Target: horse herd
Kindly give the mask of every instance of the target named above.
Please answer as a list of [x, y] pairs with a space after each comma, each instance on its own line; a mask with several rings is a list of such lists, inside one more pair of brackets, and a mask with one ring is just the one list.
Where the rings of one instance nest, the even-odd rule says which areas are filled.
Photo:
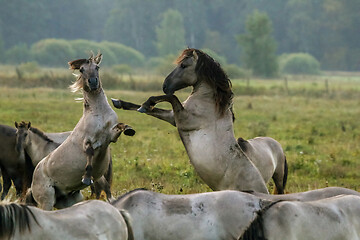
[[[15, 128], [0, 124], [0, 165], [3, 181], [1, 200], [5, 198], [13, 181], [17, 194], [25, 203], [0, 203], [0, 239], [183, 239], [259, 239], [291, 239], [360, 239], [360, 193], [351, 189], [331, 187], [298, 193], [284, 194], [288, 171], [287, 161], [281, 145], [274, 139], [267, 137], [259, 137], [249, 140], [235, 138], [233, 129], [234, 115], [232, 109], [232, 97], [231, 82], [219, 64], [202, 50], [187, 48], [176, 60], [177, 66], [166, 78], [163, 84], [164, 95], [151, 97], [141, 105], [112, 98], [114, 108], [138, 111], [165, 121], [177, 128], [189, 158], [197, 173], [214, 192], [182, 195], [168, 195], [141, 189], [135, 189], [115, 199], [111, 195], [112, 171], [112, 159], [109, 144], [117, 141], [121, 133], [132, 137], [136, 132], [128, 124], [118, 122], [118, 117], [107, 101], [99, 75], [99, 68], [102, 58], [101, 54], [69, 62], [70, 69], [78, 70], [77, 80], [70, 87], [73, 92], [81, 91], [83, 95], [83, 115], [72, 131], [60, 133], [46, 133], [32, 126], [30, 122], [15, 122]], [[105, 191], [108, 202], [97, 200], [83, 201], [81, 190], [89, 186], [98, 199], [101, 191]], [[194, 89], [185, 102], [181, 103], [174, 93], [178, 90], [190, 86]], [[272, 177], [278, 195], [270, 195], [266, 186]], [[170, 102], [172, 111], [154, 107], [159, 102]]]

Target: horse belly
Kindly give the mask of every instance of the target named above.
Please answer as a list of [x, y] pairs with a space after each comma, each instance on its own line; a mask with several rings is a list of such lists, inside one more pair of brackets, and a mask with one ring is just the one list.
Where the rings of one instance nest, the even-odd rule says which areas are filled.
[[216, 136], [210, 132], [206, 131], [199, 130], [191, 133], [186, 136], [182, 137], [184, 144], [188, 154], [190, 160], [200, 177], [212, 188], [216, 188], [215, 186], [217, 185], [224, 175], [224, 173], [226, 166], [222, 150], [222, 143], [216, 141]]

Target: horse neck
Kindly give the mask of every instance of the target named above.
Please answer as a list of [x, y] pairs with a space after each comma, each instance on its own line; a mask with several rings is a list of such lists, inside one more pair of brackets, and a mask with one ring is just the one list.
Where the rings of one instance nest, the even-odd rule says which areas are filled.
[[193, 89], [191, 94], [189, 97], [192, 99], [197, 99], [201, 100], [202, 99], [206, 101], [209, 101], [214, 102], [214, 96], [215, 92], [213, 88], [204, 80], [198, 80], [198, 81], [193, 87]]
[[30, 157], [33, 161], [39, 161], [44, 157], [46, 156], [60, 145], [54, 142], [50, 142], [46, 140], [32, 131], [29, 131], [30, 144], [26, 144], [25, 148]]
[[92, 112], [101, 111], [102, 111], [110, 106], [108, 102], [105, 94], [102, 88], [97, 92], [93, 93], [89, 93], [84, 91], [83, 94], [84, 99], [84, 103], [85, 109], [84, 107], [84, 112], [90, 109], [91, 109]]

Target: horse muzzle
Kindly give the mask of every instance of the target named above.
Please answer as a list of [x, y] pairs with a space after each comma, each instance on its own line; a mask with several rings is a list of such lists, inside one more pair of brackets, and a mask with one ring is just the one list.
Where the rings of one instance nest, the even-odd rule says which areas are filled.
[[97, 90], [99, 86], [99, 82], [98, 78], [94, 77], [96, 78], [89, 78], [88, 81], [89, 86], [90, 90]]

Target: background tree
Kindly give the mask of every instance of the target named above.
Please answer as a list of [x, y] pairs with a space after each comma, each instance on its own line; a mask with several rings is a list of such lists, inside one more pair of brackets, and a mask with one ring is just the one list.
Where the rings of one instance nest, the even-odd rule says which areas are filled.
[[240, 44], [243, 48], [243, 58], [245, 66], [253, 71], [253, 74], [260, 76], [269, 77], [275, 76], [278, 72], [278, 64], [276, 54], [275, 56], [276, 45], [275, 41], [271, 35], [272, 31], [272, 27], [271, 22], [269, 18], [266, 13], [261, 13], [257, 10], [250, 16], [249, 16], [246, 22], [246, 34], [239, 35], [238, 39]]
[[156, 45], [159, 56], [165, 56], [171, 54], [176, 54], [182, 49], [186, 46], [185, 41], [185, 31], [183, 22], [183, 18], [180, 12], [176, 10], [168, 9], [163, 15], [163, 17], [159, 27], [156, 27], [156, 32], [157, 40]]

